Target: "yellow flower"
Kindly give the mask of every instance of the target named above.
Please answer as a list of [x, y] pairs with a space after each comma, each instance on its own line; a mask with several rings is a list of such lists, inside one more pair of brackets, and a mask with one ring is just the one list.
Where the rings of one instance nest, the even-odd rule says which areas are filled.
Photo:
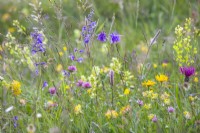
[[59, 55], [62, 56], [65, 54], [63, 52], [59, 52]]
[[67, 51], [67, 47], [65, 45], [63, 48], [64, 51]]
[[56, 71], [59, 72], [63, 69], [62, 65], [60, 64], [58, 64], [56, 68]]
[[11, 17], [9, 13], [6, 13], [2, 15], [2, 20], [4, 21], [8, 21], [6, 20], [10, 19], [10, 17]]
[[156, 83], [153, 81], [149, 80], [144, 82], [143, 81], [142, 85], [147, 87], [154, 86]]
[[129, 95], [130, 93], [130, 88], [129, 90], [128, 88], [124, 90], [124, 95]]
[[195, 77], [194, 80], [194, 82], [198, 83], [199, 79], [198, 81], [198, 77]]
[[164, 67], [164, 68], [168, 66], [168, 63], [162, 63], [162, 67]]
[[165, 93], [160, 96], [160, 97], [162, 100], [167, 99], [168, 99], [170, 95], [168, 93], [164, 92]]
[[156, 68], [157, 68], [157, 64], [153, 64], [153, 67]]
[[8, 30], [11, 34], [12, 33], [16, 30], [15, 29], [14, 27], [10, 27], [9, 29], [8, 27]]
[[82, 109], [80, 104], [79, 104], [75, 106], [74, 111], [76, 115], [82, 113]]
[[69, 90], [70, 88], [69, 84], [68, 86], [67, 84], [65, 87], [65, 90]]
[[122, 107], [120, 111], [120, 114], [125, 114], [131, 110], [131, 109], [130, 105], [129, 105]]
[[170, 105], [170, 99], [164, 99], [164, 103], [167, 105]]
[[153, 99], [157, 99], [158, 97], [158, 93], [153, 93], [151, 97]]
[[186, 119], [191, 119], [191, 115], [188, 111], [184, 111], [183, 113]]
[[156, 75], [156, 77], [155, 77], [157, 81], [162, 82], [168, 81], [168, 76], [161, 74], [160, 75]]
[[113, 118], [117, 118], [118, 117], [118, 113], [114, 110], [108, 110], [105, 114], [105, 115], [107, 118], [108, 119]]
[[148, 110], [151, 108], [151, 104], [144, 104], [144, 108]]
[[21, 88], [20, 90], [21, 85], [20, 82], [19, 82], [15, 80], [11, 83], [11, 87], [13, 94], [13, 95], [17, 96], [21, 94]]
[[153, 114], [149, 114], [148, 117], [149, 120], [152, 120], [153, 119], [155, 115]]

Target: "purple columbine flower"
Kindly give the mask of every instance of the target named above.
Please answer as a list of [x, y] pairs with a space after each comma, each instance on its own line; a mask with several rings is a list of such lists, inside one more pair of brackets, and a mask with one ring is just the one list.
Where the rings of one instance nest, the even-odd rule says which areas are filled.
[[50, 87], [49, 90], [49, 92], [51, 95], [55, 95], [56, 93], [56, 88], [54, 87]]
[[70, 72], [74, 72], [78, 70], [77, 69], [76, 66], [69, 66], [68, 69]]
[[156, 115], [154, 115], [153, 119], [152, 117], [152, 122], [157, 122], [157, 120], [158, 120]]
[[172, 113], [176, 110], [171, 106], [169, 107], [167, 108], [169, 109], [167, 109], [169, 113]]
[[107, 38], [106, 40], [106, 33], [104, 32], [102, 32], [98, 34], [97, 40], [99, 40], [101, 42], [106, 42]]
[[80, 87], [82, 87], [83, 83], [83, 81], [81, 80], [79, 80], [76, 85]]
[[86, 88], [91, 88], [91, 84], [88, 82], [84, 82], [82, 85], [83, 88], [88, 89]]
[[137, 100], [137, 102], [139, 106], [143, 106], [143, 101], [141, 100]]
[[115, 44], [119, 42], [120, 42], [120, 35], [116, 32], [114, 32], [110, 34], [110, 42], [111, 44]]
[[180, 69], [181, 73], [185, 75], [185, 82], [189, 82], [189, 77], [195, 74], [195, 68], [191, 66], [192, 67], [180, 67]]

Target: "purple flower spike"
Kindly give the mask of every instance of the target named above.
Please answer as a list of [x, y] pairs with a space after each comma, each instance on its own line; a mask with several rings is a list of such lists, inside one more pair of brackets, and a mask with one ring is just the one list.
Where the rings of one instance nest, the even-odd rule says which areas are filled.
[[189, 82], [189, 77], [195, 74], [195, 68], [191, 66], [192, 67], [180, 67], [180, 69], [181, 73], [185, 75], [185, 82]]
[[78, 70], [77, 69], [76, 66], [69, 66], [68, 69], [70, 72], [74, 72]]
[[99, 40], [101, 42], [106, 42], [107, 38], [106, 40], [106, 33], [104, 32], [102, 32], [98, 34], [97, 40]]
[[86, 88], [91, 88], [91, 84], [88, 82], [84, 82], [82, 85], [82, 87], [88, 89]]
[[169, 108], [168, 106], [168, 112], [171, 113], [172, 113], [176, 110], [174, 108], [170, 106]]
[[55, 87], [51, 87], [50, 89], [49, 87], [49, 93], [52, 95], [56, 94], [56, 88]]
[[119, 42], [120, 42], [120, 35], [116, 32], [114, 32], [110, 34], [110, 42], [111, 44], [115, 44]]

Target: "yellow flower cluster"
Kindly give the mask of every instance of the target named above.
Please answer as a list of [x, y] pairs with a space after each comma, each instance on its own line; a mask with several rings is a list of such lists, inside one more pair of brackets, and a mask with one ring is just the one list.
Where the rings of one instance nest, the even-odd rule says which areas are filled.
[[20, 82], [19, 82], [15, 80], [13, 80], [12, 84], [11, 82], [11, 87], [13, 95], [16, 96], [20, 95], [21, 93], [21, 88], [20, 90], [21, 85]]
[[164, 92], [165, 93], [161, 95], [160, 98], [162, 101], [163, 99], [164, 104], [169, 105], [170, 105], [171, 101], [170, 100], [170, 95], [168, 93]]
[[191, 42], [196, 39], [193, 38], [194, 34], [194, 33], [191, 32], [192, 27], [191, 20], [189, 17], [185, 22], [184, 27], [183, 27], [179, 25], [175, 28], [175, 32], [176, 38], [174, 43], [173, 48], [175, 52], [175, 58], [180, 67], [185, 65], [189, 66], [194, 63], [194, 57], [197, 53], [197, 48], [193, 45], [191, 44], [196, 44]]
[[122, 107], [120, 111], [120, 114], [125, 114], [131, 110], [131, 109], [130, 105], [129, 105]]
[[82, 112], [82, 108], [80, 104], [79, 104], [75, 106], [74, 111], [76, 115], [83, 113]]
[[185, 118], [187, 119], [191, 119], [191, 115], [188, 111], [184, 111], [183, 113]]
[[153, 99], [157, 99], [158, 97], [158, 93], [154, 93], [153, 90], [148, 91], [142, 92], [142, 95], [145, 97], [151, 98], [153, 101]]
[[152, 105], [151, 107], [151, 104], [144, 104], [144, 108], [147, 110], [151, 109]]
[[130, 93], [130, 88], [129, 90], [128, 88], [124, 90], [124, 95], [129, 95]]
[[117, 118], [118, 117], [118, 113], [114, 110], [108, 110], [105, 114], [105, 115], [107, 119], [113, 118]]
[[113, 70], [115, 70], [113, 71], [119, 74], [121, 71], [121, 66], [122, 68], [121, 64], [118, 59], [113, 57], [112, 60], [111, 65], [110, 63], [110, 68]]
[[149, 80], [144, 82], [143, 81], [142, 85], [148, 87], [154, 86], [156, 83], [153, 81]]

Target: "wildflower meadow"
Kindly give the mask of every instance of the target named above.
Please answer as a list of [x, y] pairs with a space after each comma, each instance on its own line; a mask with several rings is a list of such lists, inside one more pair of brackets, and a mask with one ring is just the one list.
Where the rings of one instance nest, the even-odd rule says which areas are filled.
[[194, 0], [114, 0], [0, 0], [0, 104], [0, 133], [200, 133], [200, 33], [200, 0]]

